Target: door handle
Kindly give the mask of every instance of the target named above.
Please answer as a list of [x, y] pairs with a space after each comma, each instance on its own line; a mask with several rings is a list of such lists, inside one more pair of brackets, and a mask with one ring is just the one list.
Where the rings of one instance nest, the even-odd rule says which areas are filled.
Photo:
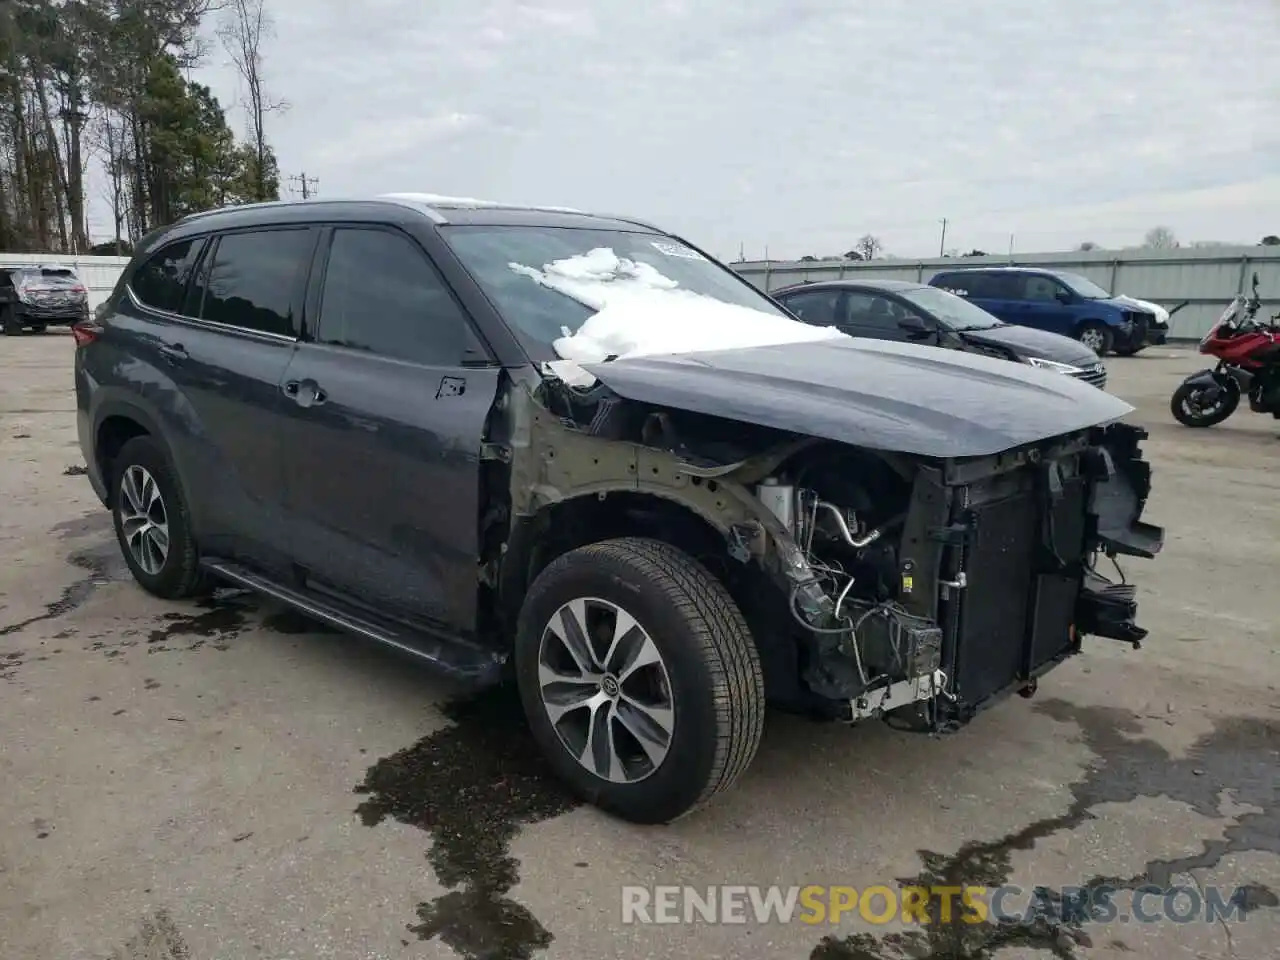
[[189, 355], [182, 344], [177, 344], [167, 345], [160, 346], [160, 352], [166, 361], [172, 364], [180, 363], [189, 359]]
[[300, 381], [294, 380], [286, 381], [282, 386], [282, 392], [300, 406], [305, 408], [319, 405], [327, 401], [327, 394], [315, 381], [308, 379]]

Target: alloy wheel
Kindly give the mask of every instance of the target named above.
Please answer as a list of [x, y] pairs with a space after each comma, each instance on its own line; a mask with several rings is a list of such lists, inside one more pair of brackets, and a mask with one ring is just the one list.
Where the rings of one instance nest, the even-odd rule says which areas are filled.
[[131, 556], [142, 571], [151, 576], [157, 576], [163, 568], [168, 557], [170, 543], [167, 508], [153, 475], [141, 465], [133, 464], [126, 469], [121, 480], [121, 493], [118, 507], [124, 539]]
[[1100, 353], [1104, 345], [1104, 337], [1101, 331], [1093, 328], [1082, 331], [1079, 342], [1088, 347], [1096, 353]]
[[612, 783], [629, 784], [645, 779], [660, 767], [671, 747], [676, 717], [667, 667], [656, 644], [634, 617], [615, 603], [595, 598], [579, 598], [562, 605], [549, 620], [540, 640], [538, 660], [538, 688], [542, 705], [563, 746], [589, 772]]

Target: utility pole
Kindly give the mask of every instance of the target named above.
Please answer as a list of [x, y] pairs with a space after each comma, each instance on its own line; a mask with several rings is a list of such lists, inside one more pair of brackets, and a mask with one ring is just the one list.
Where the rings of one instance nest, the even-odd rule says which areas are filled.
[[313, 177], [308, 177], [304, 170], [300, 175], [292, 176], [288, 178], [290, 182], [299, 182], [303, 199], [306, 200], [310, 198], [310, 189], [311, 185], [318, 184], [318, 179]]
[[1015, 234], [1011, 233], [1009, 239], [1009, 250], [1008, 255], [1010, 265], [1013, 263], [1014, 239], [1014, 235]]
[[945, 240], [947, 224], [948, 222], [946, 218], [942, 218], [940, 221], [941, 225], [941, 235], [939, 251], [939, 257], [943, 256], [945, 251]]

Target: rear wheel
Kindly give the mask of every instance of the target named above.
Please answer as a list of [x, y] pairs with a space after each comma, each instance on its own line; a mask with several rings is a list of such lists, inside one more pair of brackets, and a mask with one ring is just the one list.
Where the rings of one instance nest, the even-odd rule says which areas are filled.
[[1114, 348], [1115, 356], [1126, 357], [1133, 356], [1145, 349], [1146, 345], [1119, 347]]
[[515, 654], [519, 692], [535, 739], [560, 777], [582, 798], [637, 824], [669, 822], [700, 807], [736, 781], [755, 755], [763, 729], [764, 687], [758, 653], [744, 618], [722, 584], [690, 556], [666, 543], [639, 537], [605, 541], [575, 550], [553, 561], [532, 583], [519, 617]]
[[117, 538], [125, 560], [137, 582], [148, 592], [165, 599], [181, 599], [205, 592], [210, 582], [199, 567], [196, 545], [191, 533], [188, 508], [165, 452], [150, 436], [138, 436], [126, 442], [112, 464], [111, 506]]
[[1226, 386], [1195, 384], [1184, 383], [1177, 388], [1171, 399], [1171, 412], [1177, 421], [1188, 427], [1209, 427], [1225, 421], [1236, 409], [1240, 400], [1239, 386], [1233, 381], [1228, 381]]
[[1076, 331], [1076, 337], [1081, 343], [1094, 351], [1099, 357], [1103, 357], [1112, 350], [1113, 338], [1111, 331], [1103, 324], [1096, 321], [1087, 321]]

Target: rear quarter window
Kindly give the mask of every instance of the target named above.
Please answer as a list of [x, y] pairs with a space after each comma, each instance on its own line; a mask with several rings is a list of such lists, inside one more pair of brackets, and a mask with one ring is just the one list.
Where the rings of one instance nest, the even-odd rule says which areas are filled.
[[138, 300], [147, 307], [171, 313], [181, 313], [190, 276], [204, 243], [204, 238], [197, 237], [166, 244], [136, 267], [129, 281], [129, 286]]

